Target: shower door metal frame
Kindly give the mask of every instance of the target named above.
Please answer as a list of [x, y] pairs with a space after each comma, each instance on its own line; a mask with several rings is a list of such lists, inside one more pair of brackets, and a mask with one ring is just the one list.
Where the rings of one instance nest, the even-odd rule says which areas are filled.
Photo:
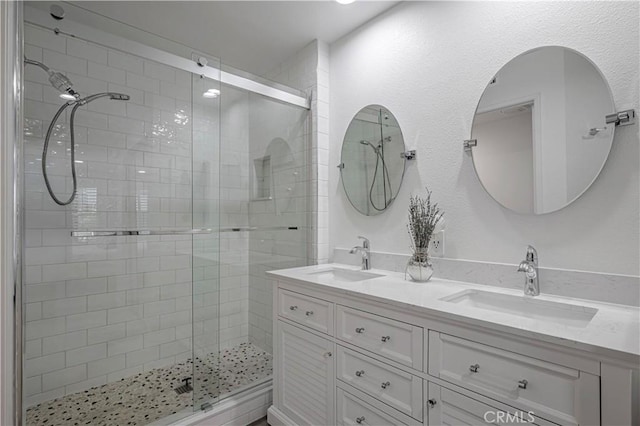
[[22, 205], [23, 201], [22, 160], [22, 55], [23, 47], [22, 2], [9, 1], [0, 3], [1, 53], [0, 63], [2, 67], [0, 71], [2, 88], [0, 127], [0, 168], [2, 187], [0, 187], [1, 231], [2, 257], [0, 261], [1, 266], [0, 285], [1, 318], [0, 343], [1, 352], [0, 376], [2, 380], [0, 392], [0, 424], [22, 425], [22, 326], [22, 244], [23, 234]]
[[[58, 33], [72, 36], [76, 38], [157, 62], [220, 82], [220, 83], [235, 87], [309, 110], [312, 102], [307, 97], [294, 94], [251, 79], [244, 76], [219, 69], [208, 65], [202, 66], [192, 59], [180, 56], [134, 41], [71, 21], [59, 21], [57, 24], [59, 28], [51, 28], [51, 21], [48, 14], [40, 10], [30, 9], [28, 18], [30, 23], [52, 32], [52, 36], [58, 36]], [[193, 55], [206, 58], [213, 63], [206, 55], [195, 51]]]

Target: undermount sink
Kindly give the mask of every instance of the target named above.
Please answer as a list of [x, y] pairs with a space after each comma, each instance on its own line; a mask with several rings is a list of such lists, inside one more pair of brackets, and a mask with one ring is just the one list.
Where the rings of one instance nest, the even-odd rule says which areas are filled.
[[536, 299], [529, 297], [497, 293], [479, 290], [465, 290], [449, 296], [440, 299], [440, 300], [464, 306], [504, 313], [520, 317], [539, 320], [577, 327], [586, 327], [599, 309], [582, 306]]
[[332, 267], [318, 271], [309, 272], [308, 275], [328, 278], [336, 281], [349, 282], [354, 282], [363, 281], [375, 278], [382, 277], [383, 275], [366, 271], [345, 269], [341, 268]]

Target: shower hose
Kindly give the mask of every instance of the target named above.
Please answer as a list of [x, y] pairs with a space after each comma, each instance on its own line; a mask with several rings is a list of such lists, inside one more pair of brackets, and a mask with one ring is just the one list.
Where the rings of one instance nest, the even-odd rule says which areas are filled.
[[[46, 187], [51, 197], [56, 204], [63, 206], [71, 204], [75, 198], [77, 189], [77, 177], [75, 163], [75, 143], [74, 120], [75, 114], [78, 107], [82, 104], [74, 101], [63, 104], [55, 114], [48, 128], [43, 146], [42, 159], [42, 171]], [[70, 127], [70, 140], [71, 146], [70, 150], [71, 162], [71, 170], [73, 185], [73, 190], [71, 195], [68, 200], [64, 201], [61, 200], [55, 195], [50, 183], [47, 171], [47, 159], [49, 142], [54, 128], [60, 116], [69, 105], [74, 105], [71, 114], [69, 123]]]

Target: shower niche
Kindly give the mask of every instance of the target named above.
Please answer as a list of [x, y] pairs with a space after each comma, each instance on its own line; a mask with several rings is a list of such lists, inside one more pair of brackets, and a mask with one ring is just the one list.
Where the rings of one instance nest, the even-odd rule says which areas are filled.
[[269, 155], [253, 160], [254, 166], [254, 194], [253, 201], [272, 200], [271, 189], [272, 184], [271, 179], [271, 157]]
[[293, 152], [288, 142], [279, 136], [269, 141], [263, 156], [253, 160], [252, 201], [270, 201], [273, 205], [273, 211], [278, 215], [288, 211], [290, 202], [296, 191], [296, 187], [302, 176], [300, 166], [295, 160]]

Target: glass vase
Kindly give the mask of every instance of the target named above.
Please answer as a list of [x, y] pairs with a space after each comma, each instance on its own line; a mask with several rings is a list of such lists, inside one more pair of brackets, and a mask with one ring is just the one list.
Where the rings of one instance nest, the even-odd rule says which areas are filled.
[[433, 273], [432, 265], [430, 261], [428, 253], [426, 249], [419, 249], [414, 252], [407, 263], [405, 277], [408, 273], [412, 280], [418, 282], [427, 282], [432, 277]]

